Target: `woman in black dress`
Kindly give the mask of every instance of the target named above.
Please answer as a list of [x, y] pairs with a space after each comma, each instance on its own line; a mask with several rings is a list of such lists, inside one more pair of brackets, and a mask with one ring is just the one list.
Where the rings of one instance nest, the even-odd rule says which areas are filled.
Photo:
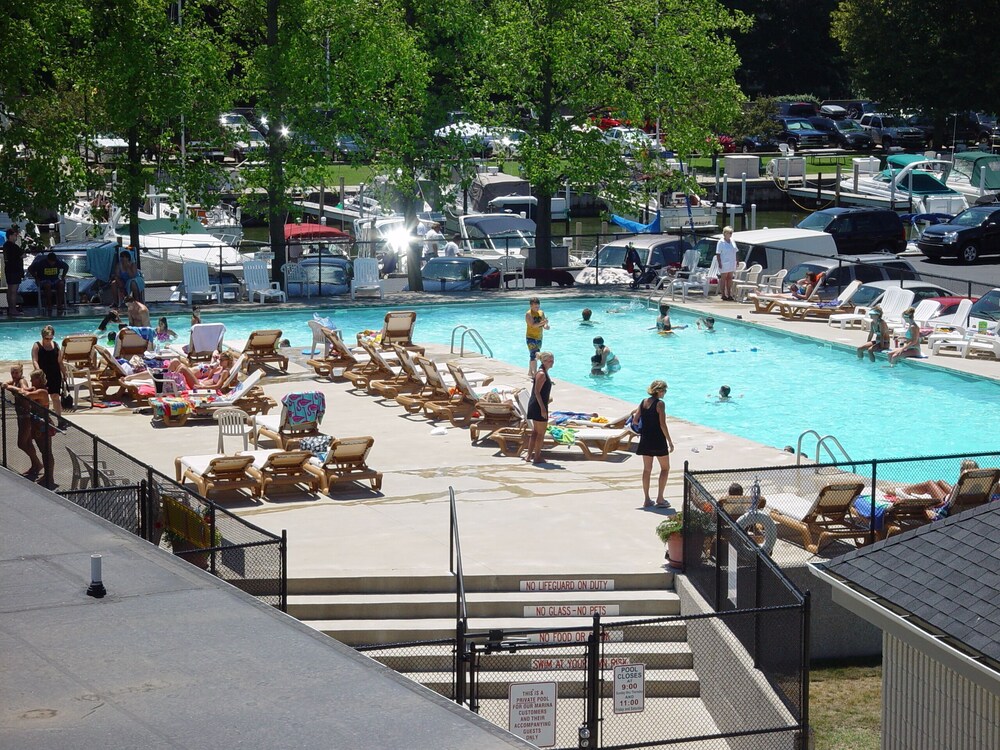
[[33, 345], [31, 354], [34, 367], [45, 373], [48, 392], [50, 396], [50, 410], [60, 416], [62, 412], [61, 393], [65, 369], [62, 351], [55, 341], [55, 331], [51, 325], [47, 325], [41, 329], [41, 340]]
[[644, 507], [653, 507], [654, 503], [650, 498], [650, 486], [653, 458], [657, 458], [660, 468], [658, 479], [658, 490], [655, 506], [667, 508], [668, 504], [664, 497], [664, 492], [669, 472], [669, 453], [674, 447], [666, 424], [664, 404], [661, 400], [668, 388], [664, 380], [653, 380], [647, 391], [650, 396], [642, 401], [633, 414], [632, 424], [639, 424], [640, 439], [636, 453], [643, 457], [643, 467], [642, 480], [644, 495]]
[[536, 464], [543, 463], [541, 452], [548, 423], [549, 412], [548, 407], [552, 383], [548, 373], [554, 363], [554, 355], [549, 352], [540, 352], [537, 356], [540, 366], [533, 378], [533, 384], [527, 410], [527, 418], [531, 423], [531, 429], [528, 434], [526, 455], [524, 460]]

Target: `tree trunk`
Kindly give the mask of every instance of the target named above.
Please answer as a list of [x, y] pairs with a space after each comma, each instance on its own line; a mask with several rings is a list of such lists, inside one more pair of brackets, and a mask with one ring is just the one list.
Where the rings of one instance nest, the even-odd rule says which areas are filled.
[[284, 239], [284, 205], [287, 198], [283, 163], [285, 147], [280, 131], [284, 118], [284, 93], [283, 82], [279, 79], [277, 62], [279, 53], [279, 30], [280, 0], [267, 0], [266, 17], [266, 37], [269, 50], [268, 94], [270, 107], [269, 115], [271, 126], [267, 134], [269, 168], [267, 186], [269, 237], [271, 251], [273, 255], [271, 263], [271, 279], [283, 284], [281, 269], [286, 260], [286, 247]]
[[[537, 269], [550, 270], [553, 266], [551, 246], [551, 205], [552, 191], [550, 186], [543, 181], [536, 186], [537, 208], [536, 216], [535, 259]], [[555, 109], [553, 90], [553, 73], [550, 53], [546, 53], [541, 62], [542, 87], [539, 105], [539, 131], [547, 135], [552, 132]], [[543, 274], [541, 278], [536, 278], [535, 283], [537, 287], [549, 287], [552, 283], [549, 275]], [[550, 27], [552, 21], [551, 17], [548, 21]]]
[[[408, 193], [404, 198], [404, 215], [409, 239], [406, 250], [407, 258], [407, 277], [410, 291], [423, 291], [421, 269], [422, 244], [419, 239], [416, 229], [418, 224], [417, 215], [417, 202], [419, 198], [412, 193]], [[411, 174], [415, 174], [415, 167], [407, 158], [405, 167]]]

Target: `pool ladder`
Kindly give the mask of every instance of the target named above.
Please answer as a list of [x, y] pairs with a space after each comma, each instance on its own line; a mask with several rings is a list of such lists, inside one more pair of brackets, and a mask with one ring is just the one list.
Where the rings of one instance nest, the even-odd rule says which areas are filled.
[[456, 336], [460, 330], [461, 334], [459, 341], [459, 356], [464, 356], [464, 343], [467, 336], [478, 348], [480, 353], [491, 358], [495, 357], [492, 350], [477, 329], [469, 327], [465, 325], [458, 325], [453, 330], [451, 335], [450, 350], [451, 354], [455, 354], [455, 342]]
[[[803, 440], [810, 435], [817, 439], [815, 457], [815, 462], [820, 464], [820, 453], [822, 449], [829, 458], [832, 463], [853, 463], [853, 460], [836, 437], [831, 434], [822, 436], [815, 430], [809, 429], [799, 435], [796, 447], [796, 461], [797, 465], [801, 464], [801, 459], [803, 455], [802, 448]], [[832, 445], [840, 454], [839, 459], [830, 446]]]

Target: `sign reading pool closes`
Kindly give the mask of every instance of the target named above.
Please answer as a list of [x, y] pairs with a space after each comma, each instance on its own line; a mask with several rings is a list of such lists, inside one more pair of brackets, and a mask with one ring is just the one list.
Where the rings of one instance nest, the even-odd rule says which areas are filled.
[[644, 665], [640, 664], [631, 665], [615, 666], [614, 671], [614, 714], [644, 712]]
[[556, 698], [556, 682], [545, 682], [543, 683], [519, 683], [509, 685], [509, 732], [539, 747], [551, 747], [555, 745]]

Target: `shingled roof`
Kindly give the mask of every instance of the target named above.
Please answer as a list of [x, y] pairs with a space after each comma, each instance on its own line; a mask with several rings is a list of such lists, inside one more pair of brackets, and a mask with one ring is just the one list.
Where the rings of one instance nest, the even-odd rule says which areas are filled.
[[994, 670], [1000, 671], [1000, 503], [991, 503], [981, 507], [846, 554], [831, 561], [814, 565], [817, 569], [838, 579], [857, 592], [906, 619], [914, 626], [936, 637]]

